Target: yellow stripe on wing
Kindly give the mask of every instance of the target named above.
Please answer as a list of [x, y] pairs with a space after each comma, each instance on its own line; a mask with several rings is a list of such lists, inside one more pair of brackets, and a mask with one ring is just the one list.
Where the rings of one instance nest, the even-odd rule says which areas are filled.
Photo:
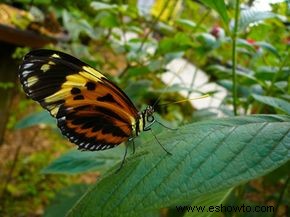
[[99, 82], [101, 78], [105, 77], [105, 76], [96, 70], [88, 66], [84, 66], [81, 68], [85, 71], [80, 71], [79, 74], [85, 77], [90, 80], [98, 82], [98, 80]]

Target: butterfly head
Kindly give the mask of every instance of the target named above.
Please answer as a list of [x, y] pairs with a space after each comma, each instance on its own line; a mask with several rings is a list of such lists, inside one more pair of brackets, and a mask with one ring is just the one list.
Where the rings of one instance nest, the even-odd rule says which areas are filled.
[[144, 111], [147, 123], [148, 121], [148, 123], [152, 123], [156, 120], [155, 119], [153, 115], [154, 111], [155, 113], [153, 106], [151, 106], [149, 105]]

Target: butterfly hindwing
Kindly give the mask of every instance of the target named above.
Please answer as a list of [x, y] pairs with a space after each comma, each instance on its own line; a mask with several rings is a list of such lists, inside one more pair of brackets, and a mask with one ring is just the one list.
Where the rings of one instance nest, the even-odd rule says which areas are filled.
[[123, 91], [111, 82], [102, 74], [81, 61], [65, 53], [49, 50], [37, 50], [29, 53], [25, 56], [24, 61], [19, 70], [20, 80], [27, 95], [31, 98], [39, 102], [43, 107], [49, 111], [51, 115], [57, 119], [58, 125], [64, 135], [68, 137], [70, 141], [78, 145], [80, 149], [89, 150], [97, 150], [111, 148], [130, 138], [138, 113], [137, 109]]

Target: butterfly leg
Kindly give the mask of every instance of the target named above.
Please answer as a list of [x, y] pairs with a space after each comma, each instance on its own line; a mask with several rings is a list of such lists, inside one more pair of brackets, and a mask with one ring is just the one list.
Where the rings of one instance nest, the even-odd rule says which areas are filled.
[[144, 131], [149, 131], [150, 129], [150, 131], [158, 143], [167, 154], [172, 155], [172, 153], [171, 153], [165, 149], [165, 147], [161, 144], [156, 136], [153, 132], [151, 128], [145, 128]]
[[134, 138], [132, 138], [132, 154], [136, 153], [135, 152], [135, 145]]
[[135, 146], [134, 137], [131, 137], [131, 139], [130, 137], [128, 141], [132, 141], [132, 154], [136, 153], [135, 152]]
[[115, 173], [117, 173], [121, 170], [123, 166], [127, 155], [128, 147], [126, 144], [125, 152], [121, 163], [119, 168], [117, 169]]

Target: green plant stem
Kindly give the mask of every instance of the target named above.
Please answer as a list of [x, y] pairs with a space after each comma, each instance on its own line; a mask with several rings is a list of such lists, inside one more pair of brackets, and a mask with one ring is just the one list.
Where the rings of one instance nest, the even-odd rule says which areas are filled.
[[240, 9], [239, 4], [240, 6], [240, 1], [238, 0], [236, 0], [235, 11], [235, 22], [233, 31], [232, 36], [232, 79], [233, 85], [232, 89], [233, 101], [234, 114], [236, 117], [237, 113], [237, 78], [236, 71], [237, 59], [236, 46], [236, 42], [238, 29], [239, 13]]

